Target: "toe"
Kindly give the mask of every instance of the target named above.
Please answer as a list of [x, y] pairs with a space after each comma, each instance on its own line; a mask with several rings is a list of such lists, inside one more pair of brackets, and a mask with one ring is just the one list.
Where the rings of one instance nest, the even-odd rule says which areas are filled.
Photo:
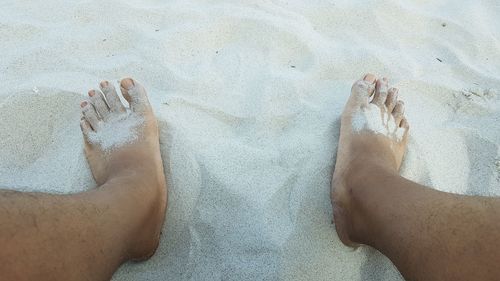
[[404, 116], [401, 121], [399, 126], [400, 128], [409, 129], [409, 124], [406, 118]]
[[387, 98], [385, 104], [388, 110], [388, 112], [392, 112], [397, 102], [397, 99], [399, 90], [396, 88], [390, 88], [388, 91]]
[[398, 100], [392, 112], [392, 114], [396, 122], [396, 124], [400, 124], [401, 121], [404, 117], [404, 102], [400, 100], [399, 102]]
[[377, 78], [372, 74], [366, 74], [363, 79], [356, 81], [353, 85], [351, 89], [351, 95], [349, 98], [348, 105], [347, 107], [358, 105], [367, 104], [370, 96], [373, 94], [375, 88], [374, 84]]
[[93, 105], [88, 101], [84, 101], [81, 103], [83, 118], [89, 123], [93, 130], [97, 130], [99, 125], [99, 118], [97, 113]]
[[122, 93], [126, 100], [129, 102], [131, 110], [137, 112], [144, 112], [150, 110], [150, 106], [146, 92], [144, 88], [141, 84], [134, 80], [130, 78], [126, 78], [121, 80], [120, 87]]
[[92, 130], [92, 128], [90, 124], [88, 123], [84, 117], [82, 117], [80, 121], [80, 127], [83, 134], [85, 138], [86, 140], [88, 136], [88, 135]]
[[366, 74], [363, 78], [363, 81], [365, 81], [371, 84], [374, 84], [376, 81], [377, 80], [375, 75], [374, 75], [370, 73]]
[[114, 86], [112, 84], [107, 81], [101, 81], [100, 86], [101, 90], [105, 97], [108, 105], [111, 112], [125, 112], [126, 110], [119, 97]]
[[380, 107], [384, 106], [387, 98], [388, 90], [387, 91], [388, 86], [388, 82], [387, 78], [381, 78], [383, 79], [379, 79], [376, 83], [375, 92], [372, 102], [372, 103], [377, 105]]
[[399, 125], [400, 129], [404, 130], [403, 133], [402, 139], [405, 143], [407, 141], [409, 132], [409, 124], [406, 118], [404, 117], [403, 117]]
[[110, 111], [107, 104], [106, 103], [103, 94], [99, 91], [91, 90], [88, 92], [89, 98], [90, 96], [90, 101], [96, 110], [100, 117], [104, 120], [105, 120], [109, 117]]

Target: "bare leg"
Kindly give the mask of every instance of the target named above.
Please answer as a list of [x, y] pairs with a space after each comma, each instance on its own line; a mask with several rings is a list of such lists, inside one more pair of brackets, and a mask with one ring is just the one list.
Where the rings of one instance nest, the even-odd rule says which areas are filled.
[[[409, 125], [403, 115], [403, 105], [397, 102], [397, 89], [392, 88], [387, 91], [387, 79], [376, 80], [375, 76], [369, 74], [354, 84], [351, 96], [342, 115], [341, 132], [336, 166], [332, 182], [332, 200], [337, 231], [342, 241], [349, 246], [358, 243], [371, 245], [389, 257], [407, 280], [498, 280], [500, 273], [498, 263], [500, 258], [500, 199], [454, 195], [433, 190], [402, 178], [398, 173], [406, 146]], [[403, 132], [391, 134], [393, 126], [401, 128]], [[380, 112], [378, 116], [366, 112], [377, 108]], [[384, 117], [384, 112], [392, 114], [392, 118]], [[389, 130], [380, 130], [382, 125]]]
[[[166, 187], [160, 155], [157, 124], [142, 86], [130, 79], [123, 79], [121, 85], [123, 94], [131, 106], [133, 117], [128, 116], [113, 87], [105, 81], [100, 84], [103, 94], [99, 91], [89, 91], [89, 101], [82, 102], [84, 117], [81, 122], [85, 140], [85, 151], [95, 179], [100, 188], [79, 194], [71, 195], [52, 195], [37, 193], [24, 193], [9, 191], [0, 191], [0, 245], [2, 249], [0, 256], [0, 276], [6, 280], [109, 280], [119, 265], [128, 260], [138, 260], [150, 257], [157, 247], [166, 207]], [[108, 143], [99, 142], [99, 133], [110, 129], [109, 124], [122, 128], [126, 122], [133, 125], [130, 129], [136, 134], [123, 143], [116, 143], [112, 146]], [[140, 122], [130, 123], [130, 118], [137, 118]]]

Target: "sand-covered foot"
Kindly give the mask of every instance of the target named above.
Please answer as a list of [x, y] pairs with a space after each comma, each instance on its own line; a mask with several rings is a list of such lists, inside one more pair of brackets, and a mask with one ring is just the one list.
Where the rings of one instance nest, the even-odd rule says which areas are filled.
[[351, 94], [343, 112], [341, 120], [341, 128], [336, 163], [332, 181], [332, 189], [331, 196], [334, 212], [334, 219], [338, 235], [344, 244], [354, 246], [356, 241], [352, 234], [357, 226], [352, 209], [354, 204], [351, 197], [354, 188], [349, 184], [350, 180], [363, 174], [367, 175], [373, 171], [386, 171], [390, 173], [398, 173], [407, 145], [409, 125], [404, 115], [404, 105], [402, 101], [398, 101], [398, 89], [388, 87], [388, 82], [386, 78], [378, 79], [372, 74], [367, 74], [364, 78], [354, 83], [351, 90]]
[[[166, 189], [159, 144], [158, 125], [148, 100], [146, 92], [142, 85], [132, 79], [126, 78], [121, 81], [120, 86], [122, 94], [129, 104], [129, 111], [122, 103], [113, 85], [106, 81], [100, 82], [100, 90], [89, 90], [89, 98], [81, 103], [82, 112], [81, 127], [84, 137], [85, 151], [91, 170], [96, 182], [101, 188], [105, 189], [109, 186], [123, 186], [122, 188], [113, 190], [113, 195], [120, 193], [117, 197], [121, 196], [128, 200], [126, 196], [131, 195], [133, 205], [125, 208], [136, 208], [137, 215], [144, 209], [146, 218], [139, 232], [134, 239], [136, 247], [130, 250], [130, 255], [135, 259], [145, 258], [151, 255], [158, 245], [160, 230], [163, 222], [166, 204]], [[125, 186], [132, 186], [128, 191]]]

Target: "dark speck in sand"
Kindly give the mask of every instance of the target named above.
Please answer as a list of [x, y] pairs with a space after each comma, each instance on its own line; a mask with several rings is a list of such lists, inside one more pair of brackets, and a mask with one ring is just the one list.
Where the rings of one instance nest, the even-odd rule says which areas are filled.
[[159, 30], [160, 29], [156, 29], [155, 32], [158, 32]]
[[446, 27], [448, 25], [446, 23], [442, 23], [442, 27]]
[[104, 42], [108, 39], [104, 39], [102, 41]]
[[296, 68], [296, 66], [294, 65], [289, 66], [292, 68]]
[[440, 62], [441, 62], [443, 61], [439, 58], [435, 58]]
[[220, 53], [218, 52], [220, 51], [216, 51], [216, 54]]

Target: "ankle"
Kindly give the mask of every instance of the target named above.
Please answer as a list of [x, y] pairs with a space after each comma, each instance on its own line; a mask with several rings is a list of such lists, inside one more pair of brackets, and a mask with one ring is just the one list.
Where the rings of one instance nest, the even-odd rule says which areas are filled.
[[333, 185], [341, 187], [345, 192], [342, 196], [343, 205], [343, 214], [345, 222], [345, 234], [350, 241], [357, 243], [371, 245], [372, 243], [371, 239], [375, 225], [372, 207], [376, 205], [378, 199], [388, 195], [384, 181], [395, 176], [399, 176], [397, 170], [390, 165], [383, 165], [388, 161], [375, 161], [371, 158], [369, 159], [359, 159], [350, 165], [341, 178], [334, 179]]
[[110, 198], [117, 207], [119, 213], [126, 218], [125, 243], [125, 259], [142, 260], [149, 258], [155, 251], [158, 245], [161, 230], [164, 220], [167, 201], [167, 191], [165, 181], [163, 174], [158, 174], [142, 168], [128, 171], [124, 170], [110, 178], [103, 187], [103, 192], [111, 194]]

